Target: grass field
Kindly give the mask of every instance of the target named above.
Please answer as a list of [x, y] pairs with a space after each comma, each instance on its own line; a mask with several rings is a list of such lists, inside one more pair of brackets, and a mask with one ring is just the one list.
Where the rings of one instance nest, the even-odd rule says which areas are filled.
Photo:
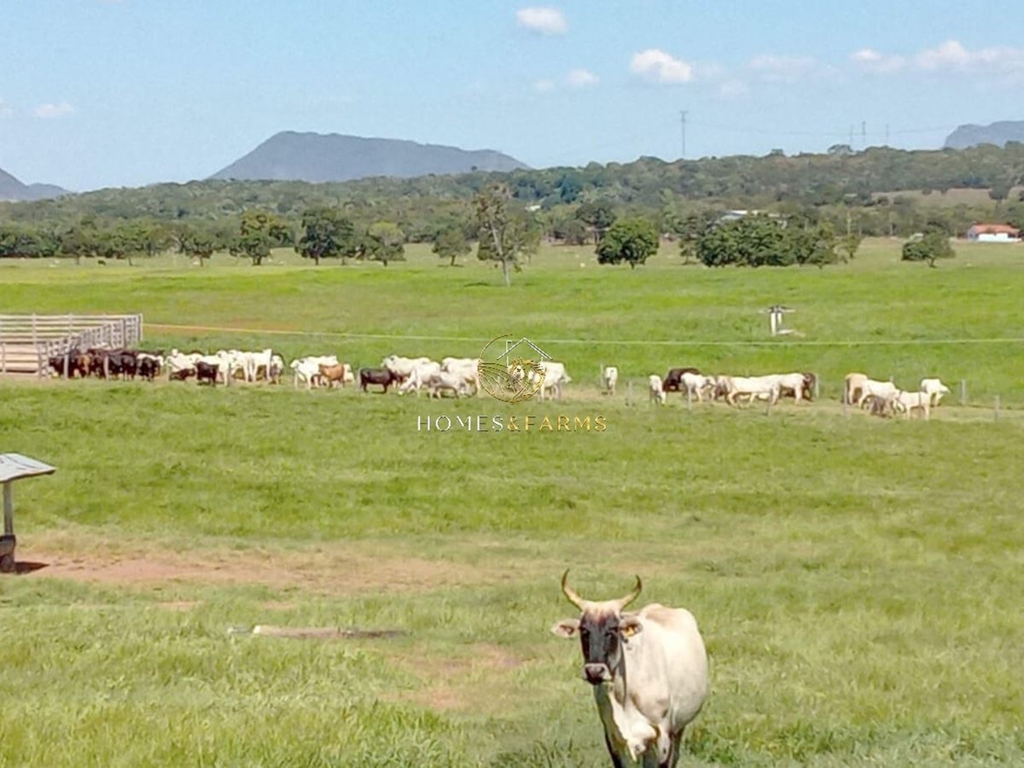
[[[819, 270], [710, 271], [680, 264], [670, 250], [639, 270], [597, 268], [586, 249], [546, 249], [505, 291], [496, 272], [478, 263], [442, 269], [426, 250], [412, 249], [407, 264], [312, 267], [285, 255], [259, 270], [220, 258], [203, 270], [166, 257], [139, 267], [0, 263], [0, 312], [143, 312], [148, 346], [278, 348], [285, 356], [330, 351], [355, 364], [377, 364], [385, 354], [474, 355], [493, 335], [527, 335], [565, 363], [574, 379], [563, 403], [507, 405], [487, 399], [456, 402], [258, 386], [210, 389], [189, 383], [0, 381], [0, 451], [17, 451], [57, 465], [57, 474], [15, 485], [19, 560], [46, 566], [0, 581], [1, 764], [43, 766], [593, 766], [607, 763], [589, 687], [579, 677], [579, 647], [552, 637], [547, 628], [573, 611], [557, 587], [566, 566], [584, 597], [624, 594], [639, 573], [646, 599], [689, 607], [698, 618], [712, 659], [712, 694], [688, 739], [682, 765], [1016, 765], [1024, 763], [1021, 595], [1024, 591], [1024, 531], [1019, 486], [1024, 430], [1024, 253], [1012, 246], [958, 246], [958, 258], [935, 269], [898, 263], [898, 244], [878, 240], [848, 266]], [[723, 405], [650, 407], [642, 397], [601, 397], [594, 387], [600, 363], [616, 363], [629, 379], [689, 363], [714, 372], [819, 371], [825, 399], [813, 405], [733, 410]], [[843, 373], [856, 369], [912, 387], [923, 374], [968, 382], [969, 404], [944, 406], [928, 421], [886, 421], [844, 411], [835, 399]], [[443, 433], [416, 430], [426, 416], [604, 416], [606, 431]], [[335, 640], [262, 637], [229, 630], [258, 624], [400, 631], [398, 637]], [[800, 336], [768, 340], [763, 308], [785, 302]], [[191, 330], [156, 325], [248, 330]]]

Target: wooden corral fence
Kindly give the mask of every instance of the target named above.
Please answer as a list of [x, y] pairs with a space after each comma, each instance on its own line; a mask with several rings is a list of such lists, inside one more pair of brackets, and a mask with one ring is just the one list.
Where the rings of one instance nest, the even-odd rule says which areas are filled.
[[23, 374], [46, 375], [49, 357], [66, 355], [71, 349], [132, 347], [139, 344], [143, 338], [143, 315], [38, 315], [0, 315], [0, 375]]

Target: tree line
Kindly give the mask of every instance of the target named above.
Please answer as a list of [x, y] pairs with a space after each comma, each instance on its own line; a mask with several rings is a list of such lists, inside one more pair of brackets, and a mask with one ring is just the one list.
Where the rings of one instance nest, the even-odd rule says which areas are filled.
[[[590, 164], [585, 167], [399, 179], [376, 179], [334, 184], [208, 181], [100, 191], [29, 203], [0, 203], [0, 257], [63, 257], [131, 260], [171, 249], [203, 262], [218, 251], [261, 264], [273, 247], [293, 247], [316, 264], [325, 259], [377, 261], [385, 265], [404, 258], [404, 244], [431, 242], [438, 256], [453, 265], [476, 249], [480, 258], [498, 261], [506, 280], [543, 240], [594, 248], [601, 263], [642, 264], [660, 239], [679, 240], [682, 258], [711, 265], [829, 264], [852, 256], [851, 238], [939, 233], [960, 235], [976, 220], [995, 220], [1024, 227], [1024, 201], [1010, 192], [1024, 181], [1024, 145], [1012, 142], [1002, 149], [989, 145], [966, 150], [908, 151], [874, 147], [859, 153], [838, 145], [823, 155], [711, 158], [671, 163], [644, 157], [631, 164]], [[946, 189], [989, 185], [986, 199], [947, 205]], [[756, 218], [738, 225], [722, 218], [734, 209], [750, 209], [786, 226], [770, 228]]]

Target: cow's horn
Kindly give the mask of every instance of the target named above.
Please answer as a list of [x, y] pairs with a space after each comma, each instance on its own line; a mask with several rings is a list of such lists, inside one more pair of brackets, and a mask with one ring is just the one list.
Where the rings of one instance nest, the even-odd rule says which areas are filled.
[[619, 610], [623, 609], [637, 598], [641, 592], [642, 588], [642, 583], [640, 578], [637, 574], [636, 579], [636, 583], [633, 589], [629, 594], [617, 601]]
[[568, 586], [567, 580], [569, 569], [567, 569], [564, 573], [561, 580], [562, 591], [570, 602], [582, 611], [584, 608], [584, 601], [572, 588]]

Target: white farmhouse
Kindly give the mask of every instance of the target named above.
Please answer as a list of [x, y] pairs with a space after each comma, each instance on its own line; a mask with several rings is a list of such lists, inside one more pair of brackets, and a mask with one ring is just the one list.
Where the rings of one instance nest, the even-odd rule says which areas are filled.
[[1014, 227], [1004, 224], [978, 223], [971, 226], [967, 232], [967, 240], [977, 242], [989, 242], [1012, 243], [1020, 242], [1020, 231]]

